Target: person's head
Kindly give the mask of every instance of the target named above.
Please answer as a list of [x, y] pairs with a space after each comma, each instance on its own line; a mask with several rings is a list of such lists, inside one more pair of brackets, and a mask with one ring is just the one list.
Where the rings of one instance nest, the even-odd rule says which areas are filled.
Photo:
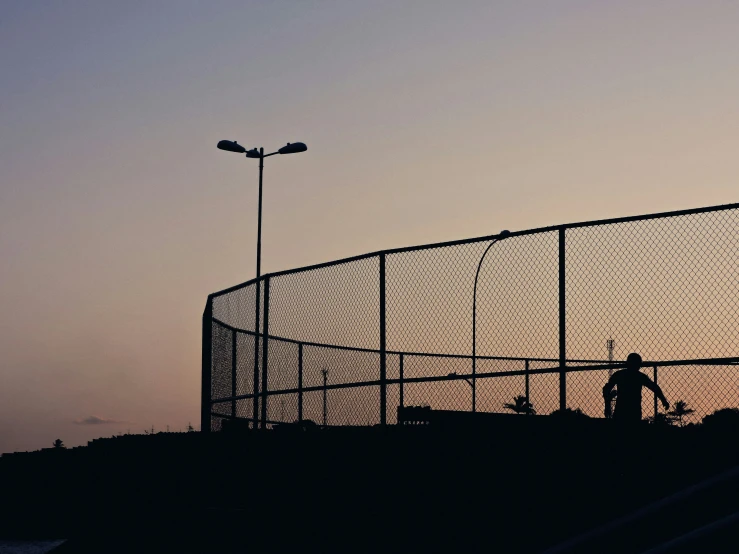
[[640, 368], [642, 363], [642, 359], [640, 355], [636, 353], [632, 353], [628, 355], [626, 362], [626, 368], [630, 370], [638, 371]]

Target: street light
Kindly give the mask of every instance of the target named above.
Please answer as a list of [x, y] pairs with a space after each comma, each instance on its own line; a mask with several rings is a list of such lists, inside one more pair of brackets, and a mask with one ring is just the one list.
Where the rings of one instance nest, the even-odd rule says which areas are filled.
[[253, 427], [257, 429], [258, 411], [258, 405], [256, 392], [259, 388], [257, 367], [258, 367], [260, 323], [261, 265], [261, 233], [262, 211], [262, 193], [264, 158], [279, 154], [289, 154], [307, 151], [307, 147], [303, 142], [289, 143], [275, 152], [264, 154], [264, 148], [254, 148], [248, 151], [236, 141], [222, 140], [217, 143], [217, 148], [226, 151], [239, 154], [245, 154], [247, 158], [259, 158], [259, 185], [258, 218], [257, 253], [256, 270], [256, 292], [255, 333], [254, 383], [253, 422]]
[[474, 282], [472, 316], [472, 381], [471, 385], [472, 389], [472, 413], [476, 412], [476, 294], [479, 275], [483, 261], [493, 245], [511, 235], [509, 230], [503, 230], [490, 243], [482, 255], [478, 264]]

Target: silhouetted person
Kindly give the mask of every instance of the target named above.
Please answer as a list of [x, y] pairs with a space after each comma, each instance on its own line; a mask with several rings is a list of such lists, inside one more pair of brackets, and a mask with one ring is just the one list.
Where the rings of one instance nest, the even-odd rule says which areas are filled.
[[641, 420], [642, 414], [641, 410], [642, 402], [641, 389], [646, 387], [655, 393], [667, 410], [670, 405], [660, 387], [647, 376], [639, 371], [643, 360], [639, 354], [630, 353], [626, 361], [627, 367], [613, 374], [603, 389], [603, 394], [606, 404], [606, 416], [608, 416], [613, 388], [617, 386], [616, 406], [614, 411], [613, 418], [623, 422], [637, 422]]

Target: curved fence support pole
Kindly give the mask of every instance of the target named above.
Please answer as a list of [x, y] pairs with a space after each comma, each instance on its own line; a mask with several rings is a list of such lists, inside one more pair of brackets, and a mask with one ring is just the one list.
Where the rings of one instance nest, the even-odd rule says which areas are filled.
[[387, 394], [386, 363], [386, 262], [386, 256], [384, 252], [379, 255], [380, 301], [380, 365], [380, 424], [385, 427], [387, 422], [386, 413]]
[[559, 228], [559, 362], [560, 368], [559, 381], [560, 395], [559, 410], [565, 410], [567, 406], [566, 392], [566, 295], [565, 281], [566, 277], [565, 254], [565, 227]]
[[268, 394], [268, 362], [269, 340], [269, 301], [270, 279], [268, 275], [265, 279], [264, 289], [263, 312], [263, 328], [262, 351], [262, 376], [261, 399], [261, 425], [262, 429], [266, 429], [267, 424]]

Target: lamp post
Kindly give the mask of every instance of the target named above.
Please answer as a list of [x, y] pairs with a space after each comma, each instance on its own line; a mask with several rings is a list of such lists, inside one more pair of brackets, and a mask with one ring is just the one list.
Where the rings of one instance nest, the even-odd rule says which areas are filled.
[[258, 409], [257, 392], [259, 387], [258, 376], [259, 339], [260, 329], [260, 303], [261, 285], [260, 281], [261, 273], [261, 241], [263, 176], [264, 158], [279, 154], [289, 154], [307, 151], [307, 147], [303, 142], [290, 143], [274, 152], [264, 155], [264, 148], [247, 150], [235, 141], [221, 140], [217, 145], [218, 149], [239, 154], [245, 154], [247, 158], [254, 158], [259, 159], [259, 185], [258, 218], [257, 254], [256, 265], [255, 340], [254, 375], [253, 389], [254, 393], [253, 412], [253, 428], [257, 429], [258, 417]]
[[471, 384], [472, 390], [472, 412], [476, 412], [476, 295], [479, 276], [482, 264], [487, 254], [493, 245], [502, 240], [510, 235], [510, 231], [503, 230], [493, 239], [484, 252], [481, 257], [477, 267], [474, 283], [473, 296], [472, 319], [472, 380]]

